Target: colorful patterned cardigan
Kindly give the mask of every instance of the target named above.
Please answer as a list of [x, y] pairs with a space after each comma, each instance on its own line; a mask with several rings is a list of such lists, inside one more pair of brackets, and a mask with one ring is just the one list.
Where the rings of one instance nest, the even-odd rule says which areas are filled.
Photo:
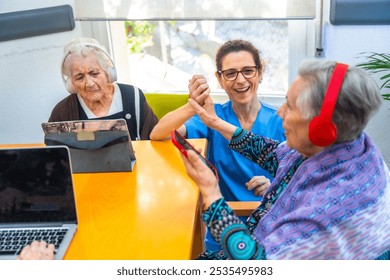
[[203, 213], [202, 218], [215, 238], [221, 245], [222, 250], [217, 252], [203, 252], [199, 259], [374, 259], [388, 257], [390, 250], [390, 176], [380, 152], [365, 133], [361, 134], [357, 140], [351, 142], [336, 144], [309, 158], [304, 158], [296, 151], [291, 149], [284, 143], [279, 143], [243, 130], [237, 130], [229, 144], [231, 148], [270, 171], [275, 177], [259, 208], [255, 210], [245, 223], [241, 222], [225, 202], [223, 198], [215, 202]]

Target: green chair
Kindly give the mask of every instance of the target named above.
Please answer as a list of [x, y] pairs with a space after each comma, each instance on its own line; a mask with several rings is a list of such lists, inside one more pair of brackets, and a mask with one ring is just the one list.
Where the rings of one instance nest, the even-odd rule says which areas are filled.
[[178, 108], [187, 103], [189, 96], [188, 94], [170, 93], [145, 93], [145, 97], [148, 103], [151, 107], [158, 118], [159, 119], [161, 119], [165, 114]]

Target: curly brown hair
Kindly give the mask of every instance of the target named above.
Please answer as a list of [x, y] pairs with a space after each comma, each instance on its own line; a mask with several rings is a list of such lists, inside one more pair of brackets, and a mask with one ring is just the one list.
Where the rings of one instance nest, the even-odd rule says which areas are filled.
[[222, 69], [222, 61], [224, 57], [230, 53], [235, 52], [246, 51], [252, 54], [254, 62], [259, 68], [259, 73], [262, 74], [264, 69], [264, 66], [262, 58], [260, 56], [260, 51], [251, 43], [247, 41], [239, 39], [234, 39], [236, 40], [230, 40], [221, 45], [217, 52], [216, 57], [216, 63], [217, 71], [221, 71]]

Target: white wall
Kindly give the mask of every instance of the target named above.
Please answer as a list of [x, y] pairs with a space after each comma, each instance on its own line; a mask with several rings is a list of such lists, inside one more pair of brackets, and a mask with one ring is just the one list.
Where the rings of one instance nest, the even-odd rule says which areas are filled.
[[[324, 41], [325, 55], [324, 59], [336, 60], [342, 62], [353, 65], [363, 61], [362, 53], [367, 52], [390, 52], [390, 25], [361, 26], [334, 26], [329, 23], [329, 12], [330, 0], [324, 0], [324, 20], [328, 21], [324, 30]], [[390, 101], [385, 101], [382, 106], [381, 109], [368, 124], [366, 131], [374, 140], [381, 150], [383, 154], [388, 166], [390, 166]]]
[[[47, 121], [54, 105], [68, 94], [61, 79], [60, 68], [63, 47], [70, 39], [81, 36], [80, 24], [76, 22], [76, 28], [71, 31], [14, 40], [0, 42], [0, 112], [1, 116], [0, 127], [0, 144], [9, 143], [43, 143], [43, 133], [41, 129], [41, 123]], [[73, 7], [74, 1], [66, 0], [39, 0], [33, 1], [13, 0], [0, 2], [0, 13], [20, 11], [68, 4]]]

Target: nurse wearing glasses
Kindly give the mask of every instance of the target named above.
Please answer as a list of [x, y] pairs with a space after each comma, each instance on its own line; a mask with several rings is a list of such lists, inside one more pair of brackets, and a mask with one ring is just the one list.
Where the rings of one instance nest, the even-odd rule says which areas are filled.
[[[224, 43], [219, 49], [216, 56], [216, 66], [217, 70], [215, 74], [221, 87], [224, 89], [230, 100], [223, 104], [214, 104], [216, 113], [218, 117], [234, 125], [261, 135], [280, 141], [285, 140], [281, 119], [276, 113], [276, 109], [262, 102], [258, 98], [257, 90], [263, 75], [264, 65], [257, 48], [249, 42], [242, 40], [232, 40]], [[251, 162], [241, 155], [232, 151], [228, 146], [228, 142], [221, 134], [205, 125], [197, 115], [191, 105], [188, 103], [183, 106], [165, 115], [154, 128], [150, 135], [151, 140], [164, 140], [169, 138], [172, 129], [176, 129], [188, 138], [206, 138], [208, 142], [207, 158], [217, 168], [219, 175], [219, 184], [223, 195], [227, 201], [261, 201], [262, 195], [268, 187], [273, 179], [271, 175], [255, 163]], [[190, 96], [200, 102], [209, 95], [210, 89], [205, 77], [201, 75], [195, 75], [189, 82], [189, 88]], [[205, 241], [207, 249], [212, 251], [218, 249], [217, 244], [211, 239], [211, 235], [207, 235]]]

